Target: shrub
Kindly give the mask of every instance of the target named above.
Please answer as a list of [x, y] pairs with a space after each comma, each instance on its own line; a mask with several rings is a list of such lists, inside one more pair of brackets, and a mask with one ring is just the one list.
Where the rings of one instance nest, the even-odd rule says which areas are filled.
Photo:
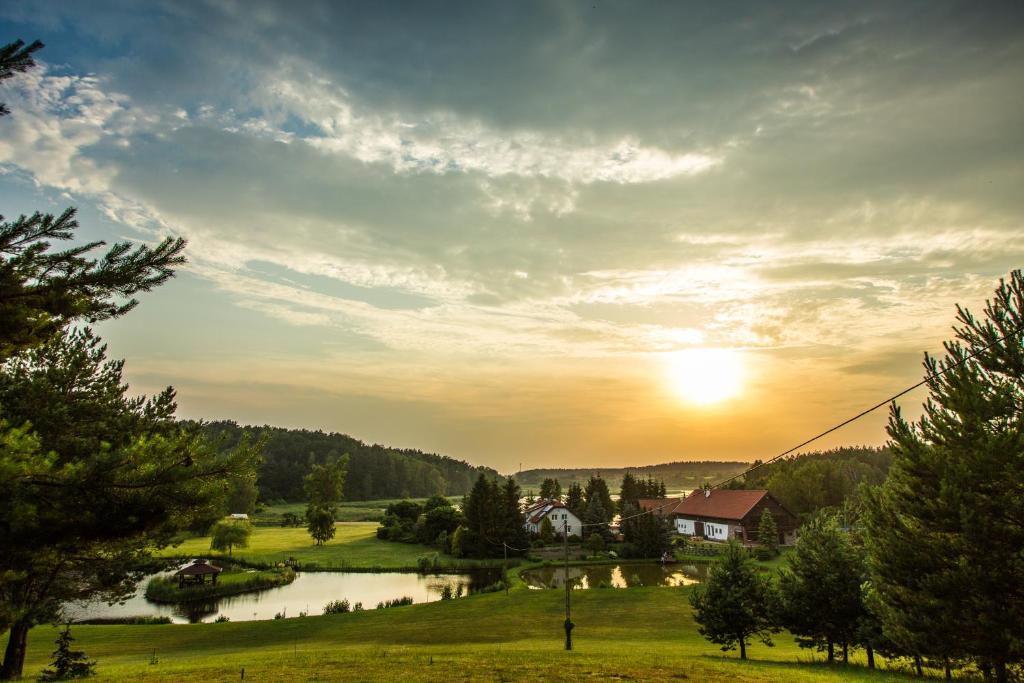
[[406, 596], [378, 603], [377, 609], [384, 609], [388, 608], [412, 605], [414, 601], [412, 597]]
[[328, 602], [323, 609], [323, 614], [341, 614], [350, 612], [350, 602], [346, 599], [345, 599]]
[[360, 602], [356, 602], [353, 607], [352, 610], [354, 612], [363, 611], [363, 604]]
[[214, 621], [214, 623], [225, 623], [230, 622], [230, 618], [228, 616], [221, 614]]

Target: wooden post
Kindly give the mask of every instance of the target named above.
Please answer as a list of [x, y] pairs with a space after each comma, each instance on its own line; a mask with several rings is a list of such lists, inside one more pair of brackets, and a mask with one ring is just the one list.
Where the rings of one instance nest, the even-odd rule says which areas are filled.
[[568, 521], [565, 520], [563, 528], [563, 534], [565, 585], [566, 594], [565, 597], [565, 620], [564, 624], [565, 632], [565, 648], [568, 652], [572, 650], [572, 637], [571, 633], [574, 626], [571, 620], [571, 593], [572, 587], [569, 574], [568, 533]]

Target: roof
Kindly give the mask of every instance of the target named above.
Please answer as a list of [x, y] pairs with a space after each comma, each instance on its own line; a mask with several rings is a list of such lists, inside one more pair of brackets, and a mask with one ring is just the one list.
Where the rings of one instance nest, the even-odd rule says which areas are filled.
[[563, 504], [556, 500], [540, 500], [533, 505], [527, 508], [524, 512], [529, 522], [535, 524], [539, 523], [545, 516], [554, 510], [559, 509], [569, 509]]
[[645, 499], [643, 498], [638, 500], [639, 506], [641, 511], [653, 511], [656, 516], [663, 517], [674, 516], [678, 507], [684, 499], [682, 498], [663, 498]]
[[177, 571], [175, 576], [191, 576], [217, 574], [221, 572], [222, 568], [209, 564], [204, 560], [196, 560], [191, 564]]
[[713, 489], [708, 496], [701, 490], [695, 491], [681, 502], [674, 510], [674, 515], [695, 516], [735, 520], [741, 520], [759, 503], [770, 493], [766, 490], [747, 490]]

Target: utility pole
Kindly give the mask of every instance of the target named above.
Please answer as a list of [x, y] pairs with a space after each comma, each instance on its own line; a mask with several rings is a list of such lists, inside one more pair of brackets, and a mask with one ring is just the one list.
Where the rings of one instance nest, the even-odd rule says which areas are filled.
[[508, 564], [508, 545], [503, 541], [504, 558], [503, 571], [503, 581], [505, 584], [505, 589], [506, 595], [508, 595], [509, 589], [509, 584], [507, 572]]
[[564, 625], [565, 631], [565, 649], [568, 651], [572, 650], [572, 637], [571, 632], [574, 626], [571, 620], [571, 593], [572, 587], [569, 575], [568, 532], [568, 520], [565, 520], [563, 526], [564, 567], [565, 591], [566, 589], [565, 602], [566, 613]]

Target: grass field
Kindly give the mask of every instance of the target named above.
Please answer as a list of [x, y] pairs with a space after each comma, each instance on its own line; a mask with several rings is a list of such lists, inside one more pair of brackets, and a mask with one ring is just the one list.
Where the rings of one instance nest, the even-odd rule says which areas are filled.
[[[248, 548], [235, 548], [232, 557], [245, 562], [270, 565], [286, 561], [292, 558], [302, 566], [310, 568], [314, 565], [322, 569], [416, 569], [418, 558], [425, 555], [432, 557], [437, 551], [429, 546], [383, 541], [376, 539], [377, 524], [372, 522], [337, 523], [335, 538], [317, 547], [305, 528], [254, 527]], [[222, 556], [211, 552], [209, 536], [186, 539], [181, 545], [164, 549], [162, 555], [175, 557]], [[460, 561], [443, 554], [438, 556], [444, 567], [472, 566], [473, 561]]]
[[[387, 506], [407, 499], [381, 499], [364, 501], [344, 501], [338, 504], [336, 519], [340, 522], [378, 522], [383, 518]], [[304, 517], [307, 503], [284, 503], [264, 507], [261, 511], [253, 516], [253, 520], [256, 524], [278, 526], [284, 514], [291, 513], [300, 518]], [[427, 498], [409, 499], [417, 503], [424, 503]], [[448, 497], [451, 501], [456, 502], [460, 501], [462, 497]]]
[[[508, 594], [496, 593], [394, 609], [272, 621], [190, 625], [125, 626], [74, 626], [75, 647], [98, 661], [97, 680], [177, 681], [182, 680], [237, 681], [245, 668], [245, 680], [265, 681], [390, 680], [431, 681], [512, 681], [540, 678], [563, 681], [604, 680], [777, 681], [908, 680], [905, 674], [870, 672], [859, 666], [841, 667], [811, 662], [813, 655], [796, 647], [788, 636], [779, 635], [775, 649], [753, 644], [748, 650], [749, 662], [740, 662], [735, 653], [724, 654], [699, 636], [691, 616], [686, 589], [662, 588], [574, 591], [575, 650], [563, 651], [564, 592], [556, 590], [535, 591], [517, 587]], [[32, 678], [47, 664], [57, 630], [41, 626], [31, 631], [25, 675]]]

